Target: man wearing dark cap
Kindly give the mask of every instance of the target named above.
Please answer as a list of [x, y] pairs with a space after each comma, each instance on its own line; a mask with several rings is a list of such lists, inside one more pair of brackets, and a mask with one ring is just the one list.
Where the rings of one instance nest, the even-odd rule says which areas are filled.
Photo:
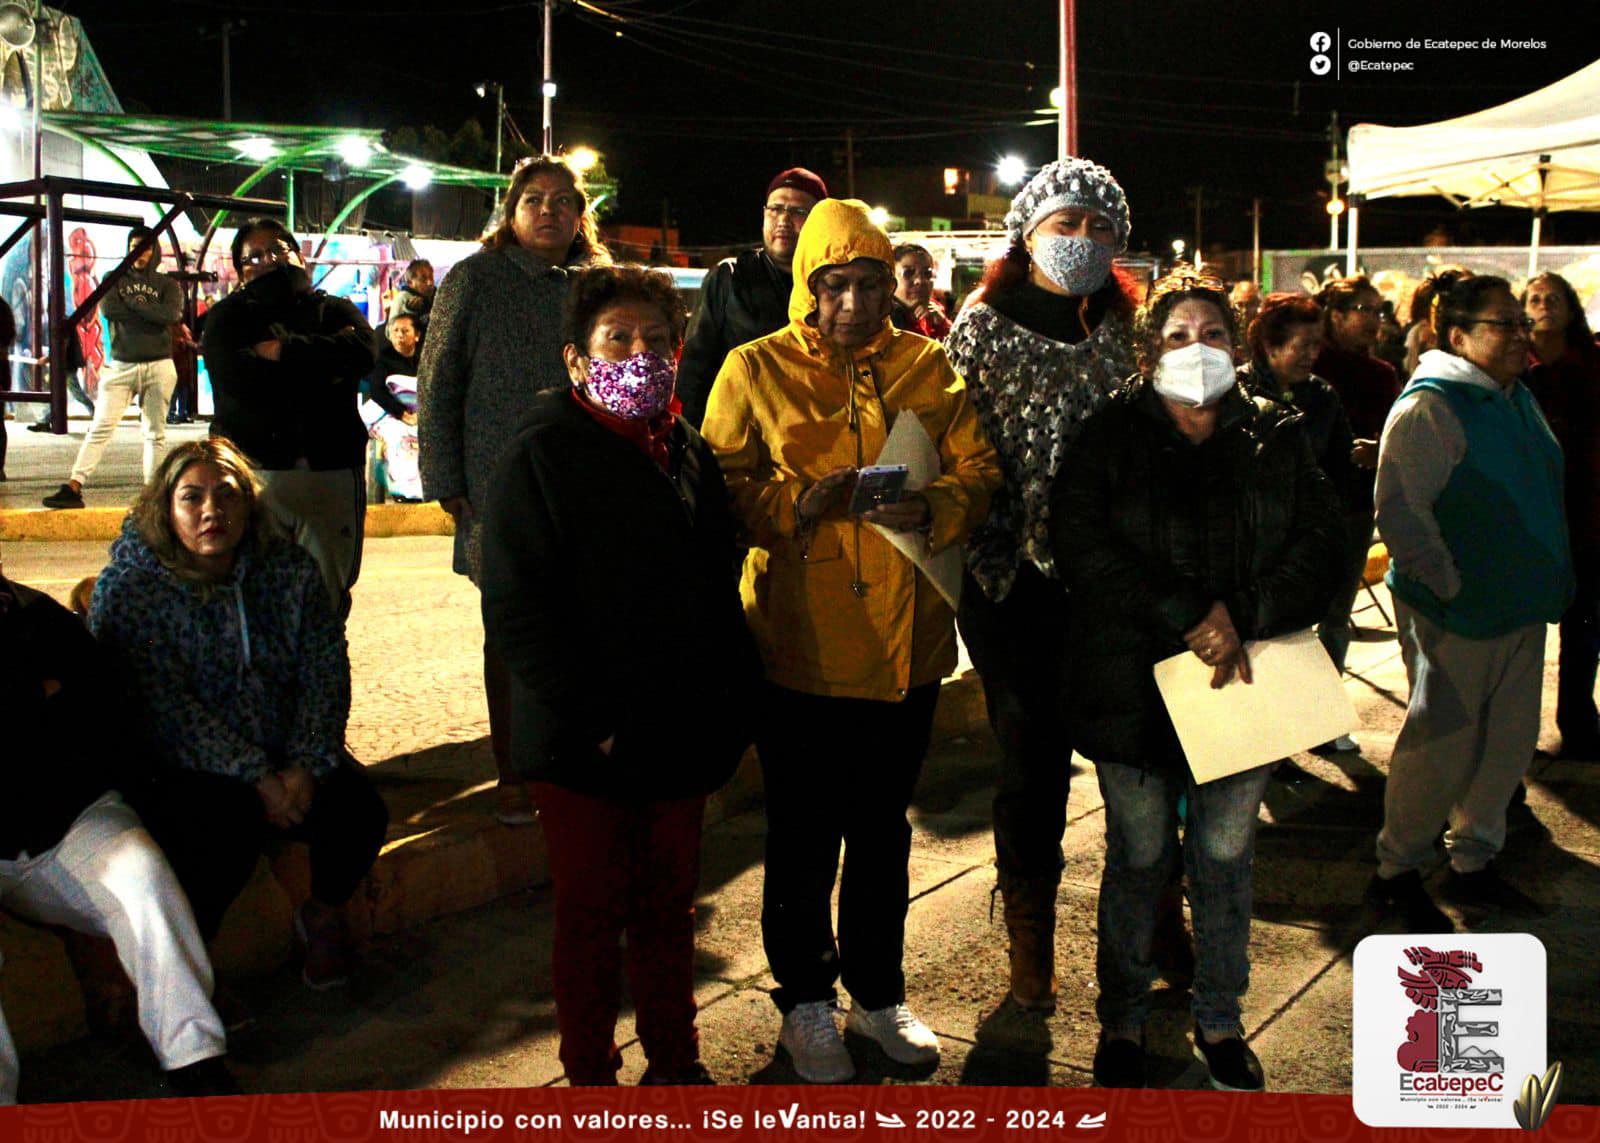
[[699, 302], [680, 360], [676, 392], [683, 406], [682, 415], [698, 429], [704, 416], [712, 384], [729, 350], [782, 328], [788, 321], [788, 306], [792, 288], [791, 261], [800, 232], [813, 205], [829, 195], [824, 181], [810, 170], [796, 166], [778, 174], [769, 185], [763, 210], [763, 245], [721, 262], [704, 279]]

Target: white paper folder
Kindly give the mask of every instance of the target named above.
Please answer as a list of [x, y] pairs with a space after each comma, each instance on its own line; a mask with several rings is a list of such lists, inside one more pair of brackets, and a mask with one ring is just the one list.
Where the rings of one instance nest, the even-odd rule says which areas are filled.
[[1190, 651], [1156, 663], [1152, 671], [1197, 783], [1204, 783], [1281, 759], [1355, 730], [1359, 719], [1330, 658], [1310, 628], [1301, 632], [1245, 644], [1254, 682], [1246, 686], [1236, 677], [1220, 689], [1211, 689], [1213, 670]]

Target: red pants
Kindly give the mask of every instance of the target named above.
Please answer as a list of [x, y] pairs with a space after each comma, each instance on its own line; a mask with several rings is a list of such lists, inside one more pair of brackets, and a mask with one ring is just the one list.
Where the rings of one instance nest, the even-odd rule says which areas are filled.
[[637, 803], [613, 802], [542, 782], [533, 784], [554, 884], [555, 919], [553, 972], [561, 1061], [571, 1085], [611, 1085], [622, 1060], [613, 1035], [620, 1005], [621, 939], [626, 933], [628, 979], [636, 1010], [636, 1029], [653, 1074], [673, 1078], [699, 1059], [693, 990], [694, 900], [698, 879], [704, 797]]

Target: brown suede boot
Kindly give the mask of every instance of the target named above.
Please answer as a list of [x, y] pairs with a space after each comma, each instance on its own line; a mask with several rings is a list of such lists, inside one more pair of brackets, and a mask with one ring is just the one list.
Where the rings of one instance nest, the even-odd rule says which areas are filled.
[[1054, 1011], [1057, 987], [1054, 965], [1054, 937], [1059, 874], [1025, 879], [1001, 878], [1000, 885], [1009, 942], [1010, 996], [1021, 1008], [1048, 1013]]

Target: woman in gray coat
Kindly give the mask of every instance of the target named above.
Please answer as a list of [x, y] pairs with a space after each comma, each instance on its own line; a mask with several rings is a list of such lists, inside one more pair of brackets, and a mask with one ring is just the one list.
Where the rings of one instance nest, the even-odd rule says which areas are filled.
[[[483, 239], [483, 249], [453, 266], [438, 290], [418, 376], [420, 467], [426, 496], [439, 501], [457, 523], [453, 569], [479, 583], [481, 519], [497, 464], [540, 391], [571, 386], [562, 357], [561, 314], [568, 287], [568, 270], [611, 260], [598, 238], [580, 175], [563, 157], [543, 156], [522, 160], [513, 171], [499, 224]], [[505, 824], [526, 824], [535, 820], [531, 797], [510, 762], [510, 677], [489, 640], [485, 642], [485, 674], [492, 746], [499, 775], [495, 815]]]

